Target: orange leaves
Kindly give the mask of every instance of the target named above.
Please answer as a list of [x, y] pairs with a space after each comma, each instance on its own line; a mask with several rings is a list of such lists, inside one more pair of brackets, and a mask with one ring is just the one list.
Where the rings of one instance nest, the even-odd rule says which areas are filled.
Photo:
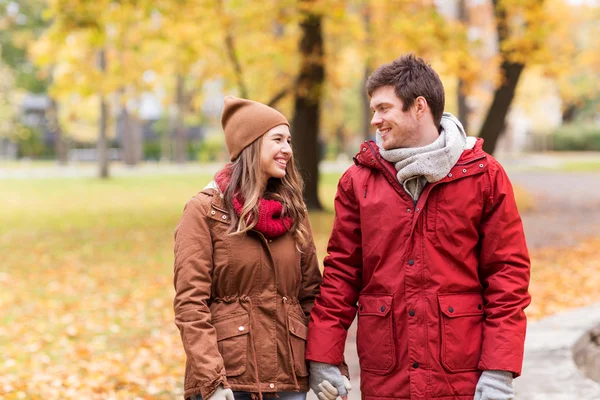
[[530, 318], [536, 319], [568, 309], [587, 305], [600, 301], [600, 251], [600, 238], [583, 240], [579, 245], [573, 248], [554, 248], [538, 249], [531, 252], [532, 266], [532, 275], [530, 289], [532, 297], [532, 302], [526, 312]]

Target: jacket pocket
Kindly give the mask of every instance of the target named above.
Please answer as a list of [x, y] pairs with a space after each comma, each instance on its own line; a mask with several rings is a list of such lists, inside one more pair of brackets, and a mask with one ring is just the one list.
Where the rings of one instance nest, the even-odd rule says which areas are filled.
[[363, 370], [382, 375], [387, 373], [394, 368], [396, 361], [396, 352], [393, 332], [392, 295], [374, 295], [361, 295], [359, 299], [357, 333], [357, 348], [361, 370]]
[[452, 294], [438, 295], [438, 299], [441, 313], [440, 319], [441, 327], [441, 362], [448, 371], [455, 372], [476, 371], [481, 353], [483, 329], [483, 301], [480, 293], [465, 293], [463, 294]]
[[223, 359], [225, 371], [227, 376], [237, 376], [243, 374], [246, 369], [250, 323], [248, 314], [243, 314], [212, 323], [216, 330], [218, 349]]
[[305, 377], [309, 375], [305, 359], [305, 352], [308, 327], [301, 321], [289, 315], [288, 318], [292, 354], [296, 376]]

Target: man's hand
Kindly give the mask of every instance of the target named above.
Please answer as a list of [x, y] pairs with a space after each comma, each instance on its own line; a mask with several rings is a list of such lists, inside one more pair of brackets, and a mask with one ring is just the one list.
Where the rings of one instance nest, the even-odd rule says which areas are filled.
[[347, 399], [348, 391], [352, 389], [348, 377], [342, 376], [338, 367], [330, 364], [315, 362], [310, 362], [310, 375], [309, 382], [311, 388], [320, 400], [335, 400], [339, 395], [343, 399]]
[[477, 384], [475, 393], [474, 400], [514, 400], [514, 392], [512, 384], [513, 378], [513, 374], [507, 371], [493, 370], [483, 372]]

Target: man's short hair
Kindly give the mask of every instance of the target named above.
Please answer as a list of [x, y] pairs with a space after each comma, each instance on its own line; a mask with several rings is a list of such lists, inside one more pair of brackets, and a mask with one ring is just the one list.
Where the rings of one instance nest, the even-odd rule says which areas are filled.
[[383, 86], [394, 86], [396, 95], [403, 101], [403, 111], [407, 111], [413, 105], [416, 98], [420, 96], [425, 98], [432, 113], [433, 121], [439, 129], [445, 104], [445, 94], [443, 85], [437, 73], [421, 58], [417, 57], [412, 54], [406, 54], [389, 63], [383, 65], [376, 69], [367, 80], [366, 89], [368, 95], [372, 96], [373, 92]]

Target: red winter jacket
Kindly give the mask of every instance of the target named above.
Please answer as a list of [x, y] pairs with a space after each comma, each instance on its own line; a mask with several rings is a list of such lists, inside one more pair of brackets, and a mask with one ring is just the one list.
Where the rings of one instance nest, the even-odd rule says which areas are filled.
[[341, 178], [335, 200], [335, 221], [324, 265], [324, 279], [319, 296], [311, 313], [306, 359], [338, 365], [342, 362], [347, 331], [358, 311], [357, 346], [361, 370], [361, 393], [364, 400], [420, 399], [472, 400], [477, 382], [482, 370], [504, 370], [519, 375], [521, 371], [526, 325], [524, 309], [530, 302], [528, 291], [530, 264], [521, 221], [508, 177], [497, 161], [482, 150], [482, 140], [478, 139], [474, 149], [465, 151], [447, 176], [439, 182], [426, 185], [416, 204], [397, 181], [394, 165], [382, 159], [374, 142], [364, 142], [352, 165]]

